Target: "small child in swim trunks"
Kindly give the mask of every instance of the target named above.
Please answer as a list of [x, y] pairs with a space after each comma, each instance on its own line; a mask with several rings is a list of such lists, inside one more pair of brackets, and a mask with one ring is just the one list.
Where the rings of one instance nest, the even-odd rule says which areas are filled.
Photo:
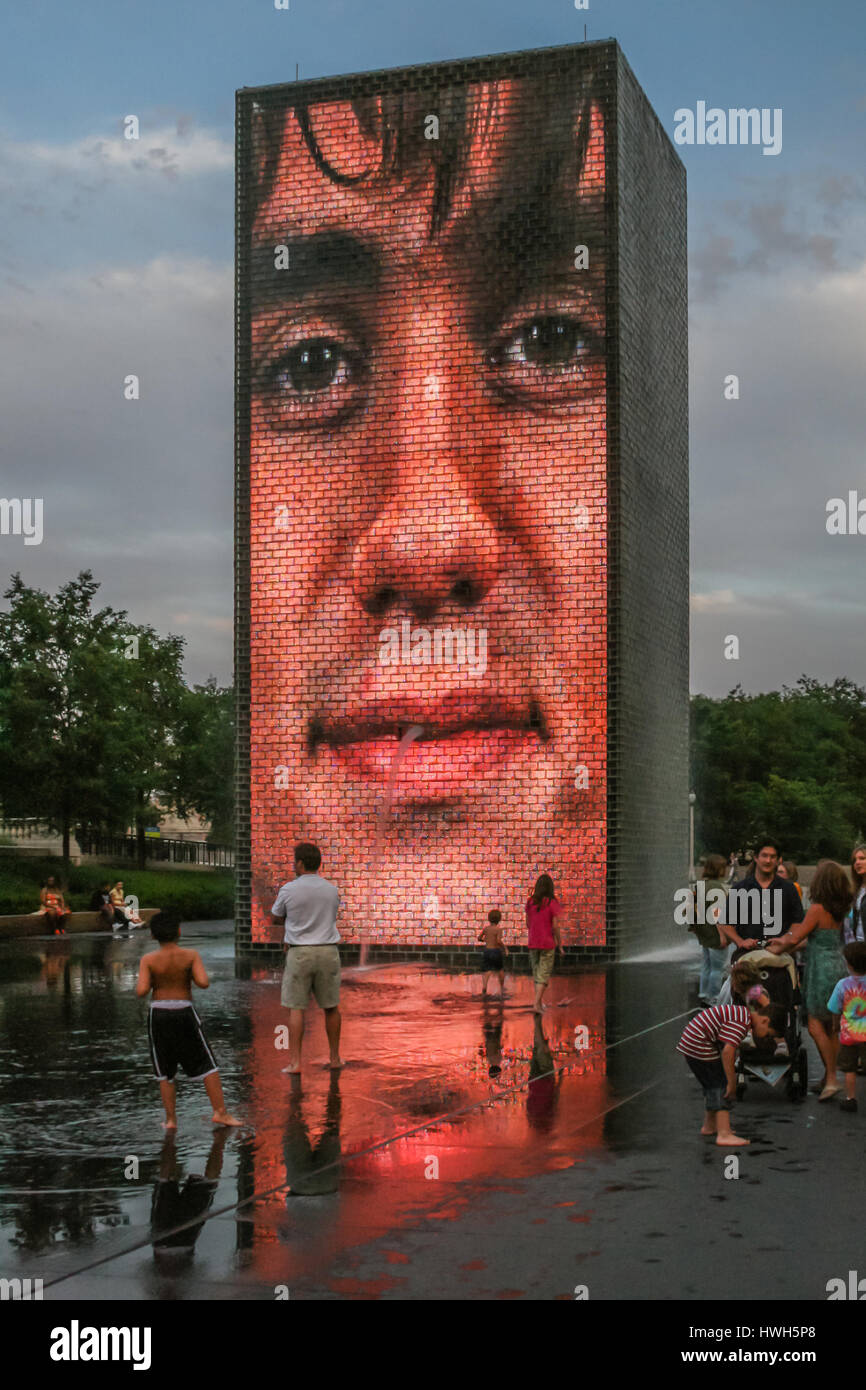
[[509, 953], [502, 936], [501, 921], [501, 911], [494, 909], [488, 913], [488, 924], [479, 932], [478, 941], [484, 943], [480, 968], [482, 972], [482, 994], [486, 995], [488, 979], [491, 973], [498, 973], [500, 988], [500, 996], [504, 996], [504, 956]]
[[240, 1126], [242, 1122], [227, 1113], [216, 1062], [202, 1030], [200, 1021], [192, 1002], [191, 984], [208, 989], [209, 978], [198, 952], [179, 946], [180, 923], [167, 912], [159, 912], [151, 919], [150, 930], [160, 947], [142, 958], [135, 994], [143, 998], [153, 990], [148, 1019], [148, 1030], [153, 1067], [158, 1080], [166, 1116], [164, 1127], [169, 1130], [177, 1129], [175, 1076], [179, 1064], [191, 1079], [202, 1080], [212, 1105], [214, 1125]]

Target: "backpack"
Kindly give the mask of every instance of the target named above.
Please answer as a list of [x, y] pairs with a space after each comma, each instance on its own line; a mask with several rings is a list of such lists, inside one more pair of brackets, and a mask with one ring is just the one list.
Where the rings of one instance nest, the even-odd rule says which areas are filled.
[[[699, 943], [704, 947], [712, 949], [724, 949], [726, 942], [719, 931], [718, 924], [723, 917], [723, 907], [719, 904], [706, 907], [704, 921], [699, 917], [697, 886], [693, 890], [694, 908], [693, 912], [694, 924], [687, 929], [694, 933]], [[721, 887], [727, 896], [727, 886], [716, 880], [705, 880], [706, 884], [714, 889]]]

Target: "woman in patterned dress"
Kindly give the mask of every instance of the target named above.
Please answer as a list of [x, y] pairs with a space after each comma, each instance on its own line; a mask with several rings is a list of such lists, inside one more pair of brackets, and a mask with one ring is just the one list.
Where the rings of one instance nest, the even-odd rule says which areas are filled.
[[853, 895], [848, 876], [840, 864], [825, 859], [818, 866], [811, 888], [811, 905], [802, 922], [769, 944], [767, 949], [774, 954], [794, 952], [806, 944], [803, 995], [808, 1029], [820, 1053], [825, 1070], [819, 1097], [821, 1101], [829, 1100], [841, 1090], [836, 1078], [836, 1058], [838, 1043], [835, 1018], [827, 1006], [836, 984], [849, 973], [841, 951], [841, 934], [843, 922], [850, 909]]

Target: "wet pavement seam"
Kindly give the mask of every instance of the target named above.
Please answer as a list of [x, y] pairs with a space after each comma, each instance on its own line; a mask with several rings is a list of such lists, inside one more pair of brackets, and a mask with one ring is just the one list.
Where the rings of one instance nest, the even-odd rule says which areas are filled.
[[700, 1011], [700, 1007], [693, 1007], [677, 1015], [639, 1031], [615, 1042], [606, 1045], [605, 1052], [610, 1051], [626, 1042], [632, 1041], [649, 1033], [669, 1023], [678, 1021], [683, 1018], [688, 1017]]

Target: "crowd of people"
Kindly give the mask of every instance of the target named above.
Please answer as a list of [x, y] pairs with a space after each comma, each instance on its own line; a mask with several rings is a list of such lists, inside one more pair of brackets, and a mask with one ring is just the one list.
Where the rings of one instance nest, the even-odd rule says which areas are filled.
[[[767, 837], [760, 842], [745, 878], [735, 880], [733, 863], [718, 855], [707, 855], [703, 867], [705, 896], [713, 905], [693, 927], [703, 950], [699, 1010], [689, 1021], [677, 1046], [704, 1091], [705, 1111], [701, 1132], [726, 1147], [750, 1142], [732, 1130], [729, 1111], [737, 1088], [736, 1059], [744, 1043], [785, 1055], [791, 1029], [788, 1010], [772, 998], [767, 972], [787, 971], [803, 1003], [807, 1025], [822, 1060], [823, 1075], [815, 1090], [823, 1102], [839, 1094], [838, 1069], [845, 1074], [844, 1110], [857, 1110], [856, 1078], [866, 1063], [866, 844], [854, 848], [849, 871], [829, 859], [818, 864], [806, 905], [796, 865], [782, 861], [779, 844]], [[287, 1073], [300, 1074], [305, 1012], [312, 996], [323, 1010], [332, 1071], [340, 1071], [340, 935], [336, 924], [340, 901], [339, 888], [320, 874], [321, 852], [315, 844], [299, 843], [294, 850], [294, 879], [282, 885], [271, 910], [271, 923], [282, 930], [285, 955], [281, 999], [289, 1014]], [[149, 1032], [154, 1070], [161, 1086], [168, 1128], [176, 1127], [174, 1078], [180, 1065], [191, 1078], [205, 1081], [217, 1126], [238, 1123], [225, 1109], [216, 1063], [192, 1003], [192, 985], [207, 988], [207, 975], [198, 955], [179, 946], [179, 924], [163, 912], [151, 924], [159, 949], [143, 958], [137, 993], [151, 996]], [[562, 936], [557, 919], [562, 911], [550, 875], [541, 874], [525, 904], [527, 938], [534, 985], [533, 1011], [540, 1017]], [[491, 909], [478, 934], [483, 996], [493, 974], [504, 994], [506, 946], [499, 909]], [[739, 911], [728, 911], [726, 906], [735, 887]]]
[[[271, 910], [271, 924], [282, 929], [285, 958], [280, 1001], [288, 1011], [288, 1064], [283, 1070], [296, 1077], [300, 1074], [305, 1012], [312, 996], [323, 1011], [332, 1073], [343, 1067], [340, 1055], [341, 1017], [339, 1006], [341, 981], [340, 936], [336, 923], [340, 902], [338, 887], [319, 873], [322, 852], [312, 843], [298, 843], [294, 850], [294, 879], [282, 885]], [[150, 996], [148, 1031], [154, 1072], [160, 1084], [168, 1131], [177, 1127], [175, 1077], [180, 1066], [191, 1079], [202, 1080], [212, 1102], [214, 1125], [233, 1125], [239, 1122], [226, 1111], [216, 1062], [193, 1005], [192, 987], [208, 988], [208, 976], [197, 952], [180, 947], [180, 924], [172, 914], [161, 911], [151, 920], [151, 931], [159, 947], [143, 957], [136, 992], [142, 998]], [[534, 1010], [537, 1026], [545, 1007], [543, 1000], [551, 978], [556, 951], [562, 949], [558, 917], [561, 911], [550, 875], [541, 874], [525, 905], [527, 937], [534, 984]], [[491, 973], [499, 978], [500, 994], [504, 992], [504, 963], [509, 950], [503, 939], [500, 910], [492, 909], [480, 933], [482, 990], [485, 995]]]
[[[788, 969], [823, 1067], [821, 1079], [811, 1088], [822, 1102], [830, 1101], [842, 1091], [837, 1072], [845, 1074], [844, 1110], [856, 1111], [856, 1077], [866, 1064], [866, 844], [854, 847], [848, 870], [833, 860], [821, 860], [813, 874], [807, 907], [795, 864], [782, 860], [780, 845], [768, 836], [760, 841], [746, 876], [737, 880], [735, 856], [708, 855], [703, 862], [701, 902], [711, 904], [690, 926], [702, 948], [698, 994], [703, 1010], [688, 1023], [678, 1046], [705, 1091], [704, 1134], [715, 1134], [720, 1145], [747, 1143], [731, 1131], [728, 1112], [736, 1090], [735, 1061], [737, 1051], [747, 1039], [776, 1038], [778, 1052], [785, 1053], [786, 1011], [773, 1003], [763, 983], [769, 970]], [[730, 894], [736, 888], [736, 911]]]

